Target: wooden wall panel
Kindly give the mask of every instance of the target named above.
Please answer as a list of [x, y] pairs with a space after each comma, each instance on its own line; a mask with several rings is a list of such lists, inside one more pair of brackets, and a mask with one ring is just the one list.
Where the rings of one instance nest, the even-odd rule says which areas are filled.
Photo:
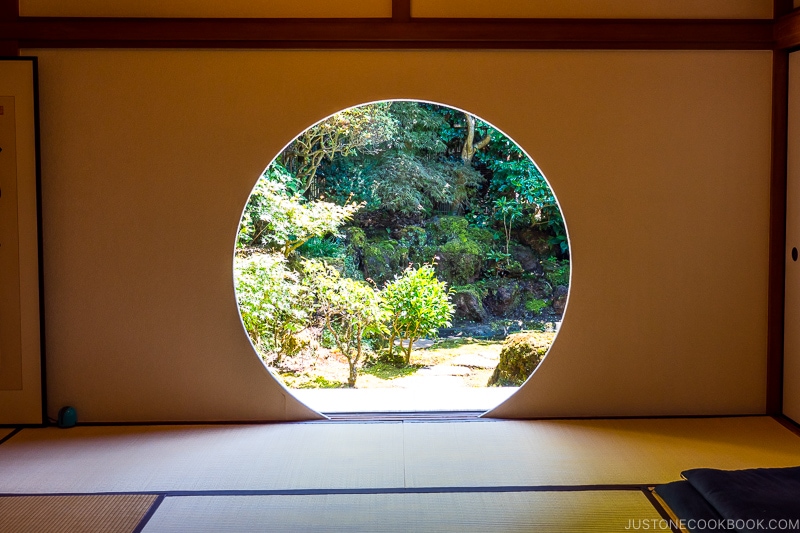
[[232, 17], [236, 18], [267, 17], [284, 18], [288, 17], [323, 18], [358, 17], [391, 17], [391, 0], [349, 0], [345, 2], [332, 2], [328, 0], [227, 0], [223, 2], [212, 0], [117, 0], [113, 1], [99, 0], [19, 0], [20, 16], [43, 17], [184, 17], [213, 18]]
[[748, 18], [772, 18], [773, 0], [555, 0], [497, 0], [490, 2], [479, 0], [412, 0], [412, 16], [416, 17], [515, 18], [703, 18], [715, 19]]

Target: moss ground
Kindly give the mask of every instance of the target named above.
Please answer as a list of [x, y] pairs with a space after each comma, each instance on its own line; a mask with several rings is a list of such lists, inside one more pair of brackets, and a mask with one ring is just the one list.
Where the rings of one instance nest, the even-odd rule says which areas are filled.
[[[462, 379], [465, 387], [485, 387], [494, 369], [469, 365], [469, 358], [477, 358], [481, 361], [491, 360], [496, 366], [502, 346], [502, 341], [477, 340], [469, 338], [459, 339], [448, 338], [438, 340], [429, 348], [412, 350], [410, 366], [398, 368], [390, 364], [379, 362], [360, 370], [356, 388], [404, 388], [404, 378], [414, 377], [421, 370], [425, 370], [435, 367], [455, 367], [462, 373], [458, 377]], [[299, 366], [296, 371], [275, 373], [289, 388], [339, 388], [345, 386], [348, 367], [346, 358], [334, 352], [324, 350], [315, 360]], [[421, 374], [414, 379], [420, 379]]]

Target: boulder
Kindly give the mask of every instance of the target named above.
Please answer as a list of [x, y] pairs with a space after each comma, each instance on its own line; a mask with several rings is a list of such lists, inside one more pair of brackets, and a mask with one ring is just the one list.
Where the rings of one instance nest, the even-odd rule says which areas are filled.
[[519, 282], [520, 289], [523, 297], [541, 299], [551, 299], [552, 295], [552, 287], [546, 282], [540, 279], [526, 279]]
[[493, 314], [499, 316], [505, 316], [513, 312], [519, 304], [520, 289], [518, 283], [512, 280], [507, 281], [489, 289], [487, 296], [484, 298], [483, 303], [487, 310]]
[[529, 247], [538, 255], [542, 257], [552, 255], [553, 251], [549, 241], [550, 235], [538, 229], [529, 227], [525, 227], [516, 232], [515, 236], [519, 241]]
[[555, 312], [562, 316], [566, 305], [568, 293], [568, 287], [561, 285], [556, 287], [553, 293], [553, 301], [552, 306]]
[[523, 332], [510, 335], [505, 339], [500, 355], [500, 360], [486, 386], [519, 386], [523, 384], [540, 363], [553, 341], [556, 333], [550, 332]]
[[458, 285], [465, 285], [473, 283], [480, 278], [483, 270], [484, 260], [483, 255], [478, 251], [454, 241], [436, 251], [436, 272], [439, 279], [447, 282], [449, 286]]
[[474, 294], [470, 292], [457, 292], [452, 297], [452, 302], [455, 308], [454, 316], [458, 319], [463, 319], [475, 322], [483, 322], [487, 319], [487, 314], [479, 298]]
[[534, 274], [540, 277], [544, 273], [538, 257], [530, 247], [523, 245], [513, 245], [508, 248], [512, 259], [518, 262], [525, 273]]

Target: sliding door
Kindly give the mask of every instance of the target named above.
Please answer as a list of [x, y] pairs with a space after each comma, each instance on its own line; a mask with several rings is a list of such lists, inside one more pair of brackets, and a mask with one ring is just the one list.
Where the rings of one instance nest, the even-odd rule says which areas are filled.
[[42, 422], [42, 380], [40, 334], [39, 276], [36, 183], [36, 138], [35, 105], [36, 62], [29, 58], [0, 60], [0, 424], [34, 424]]

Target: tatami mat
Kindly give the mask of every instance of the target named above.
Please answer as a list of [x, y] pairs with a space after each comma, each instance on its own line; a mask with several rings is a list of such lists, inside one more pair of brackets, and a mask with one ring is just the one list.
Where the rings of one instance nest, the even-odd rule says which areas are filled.
[[44, 496], [0, 497], [0, 531], [19, 533], [93, 533], [128, 533], [133, 532], [158, 496], [151, 495], [95, 495], [91, 496]]
[[464, 487], [627, 484], [651, 484], [676, 480], [682, 470], [695, 467], [740, 468], [800, 465], [800, 438], [769, 417], [741, 418], [632, 420], [343, 423], [324, 423], [212, 426], [129, 427], [78, 427], [70, 429], [24, 429], [0, 447], [0, 493], [64, 493], [197, 491], [433, 487]]
[[405, 424], [406, 487], [526, 485], [640, 484], [675, 481], [682, 470], [698, 467], [730, 469], [800, 465], [800, 438], [771, 418], [765, 417], [741, 418], [525, 421], [479, 424]]
[[568, 532], [572, 533], [591, 532], [605, 533], [624, 532], [646, 520], [650, 525], [660, 521], [660, 516], [640, 491], [586, 492], [553, 492], [330, 495], [299, 496], [167, 497], [144, 529], [144, 533], [215, 532], [395, 532], [426, 531], [447, 532]]
[[68, 429], [26, 429], [0, 447], [0, 493], [64, 493], [193, 490], [394, 487], [403, 485], [402, 424], [332, 424], [284, 424], [217, 426], [125, 427], [79, 427]]

